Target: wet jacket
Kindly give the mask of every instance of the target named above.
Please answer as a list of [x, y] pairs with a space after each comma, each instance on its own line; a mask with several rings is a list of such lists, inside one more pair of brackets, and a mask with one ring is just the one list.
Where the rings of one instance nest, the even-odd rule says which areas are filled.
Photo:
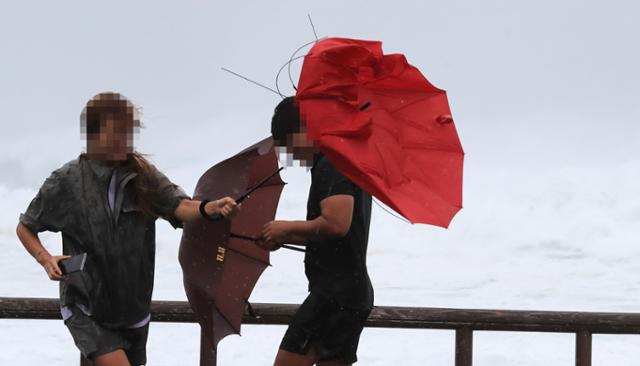
[[[149, 314], [153, 287], [155, 254], [155, 219], [145, 216], [135, 203], [132, 180], [138, 175], [127, 166], [111, 167], [99, 161], [79, 157], [56, 170], [46, 180], [24, 214], [20, 214], [20, 222], [35, 233], [45, 231], [62, 232], [63, 255], [88, 254], [84, 271], [66, 275], [60, 283], [60, 296], [61, 306], [80, 304], [88, 308], [95, 320], [106, 326], [115, 328], [124, 327], [141, 320]], [[152, 166], [154, 187], [151, 204], [155, 213], [171, 222], [174, 227], [181, 227], [181, 223], [174, 218], [173, 214], [181, 200], [188, 197], [182, 189], [172, 183], [167, 177]], [[114, 169], [119, 169], [114, 209], [110, 208], [108, 201], [108, 187]]]

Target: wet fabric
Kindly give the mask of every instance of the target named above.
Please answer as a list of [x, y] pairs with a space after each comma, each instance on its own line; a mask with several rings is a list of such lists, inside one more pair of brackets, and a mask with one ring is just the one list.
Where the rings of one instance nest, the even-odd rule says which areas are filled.
[[146, 345], [148, 336], [149, 324], [133, 329], [111, 329], [104, 327], [97, 323], [90, 317], [84, 314], [81, 310], [76, 307], [70, 307], [72, 314], [68, 319], [64, 321], [72, 336], [77, 347], [86, 358], [93, 360], [98, 356], [106, 354], [119, 349], [123, 349], [130, 363], [133, 366], [145, 365], [147, 363], [146, 356]]
[[354, 199], [354, 206], [351, 226], [347, 234], [341, 238], [329, 238], [307, 242], [305, 260], [305, 270], [309, 283], [309, 291], [321, 294], [326, 297], [335, 299], [342, 306], [357, 309], [370, 309], [373, 305], [373, 289], [368, 274], [366, 264], [366, 258], [371, 212], [371, 196], [342, 175], [327, 158], [320, 154], [316, 156], [311, 173], [311, 183], [307, 207], [307, 220], [313, 220], [321, 215], [321, 201], [328, 197], [335, 195], [351, 195]]
[[[79, 157], [53, 172], [46, 180], [24, 214], [20, 215], [20, 222], [34, 232], [50, 231], [62, 233], [64, 255], [88, 254], [85, 270], [66, 275], [60, 283], [60, 294], [61, 306], [84, 305], [89, 311], [93, 319], [102, 325], [113, 328], [126, 327], [141, 321], [149, 314], [153, 286], [155, 254], [155, 219], [146, 217], [136, 205], [132, 181], [138, 175], [127, 166], [111, 167], [102, 162]], [[152, 208], [159, 216], [169, 220], [174, 227], [181, 227], [181, 223], [172, 216], [180, 201], [188, 196], [152, 165]], [[108, 188], [114, 169], [118, 169], [114, 210], [110, 209], [108, 202]]]
[[115, 199], [117, 184], [117, 171], [115, 168], [110, 179], [108, 194], [108, 200], [110, 209], [113, 211], [115, 204]]
[[[67, 320], [71, 317], [73, 313], [72, 311], [72, 307], [77, 307], [81, 311], [87, 316], [91, 316], [90, 310], [85, 306], [81, 304], [75, 304], [72, 306], [62, 306], [60, 310], [61, 314], [63, 320]], [[138, 328], [146, 325], [150, 322], [151, 318], [150, 312], [145, 318], [138, 322], [127, 327], [128, 329]]]
[[464, 153], [457, 133], [445, 91], [433, 86], [416, 67], [412, 66], [402, 54], [383, 54], [382, 42], [340, 38], [326, 38], [315, 43], [305, 56], [297, 88], [296, 97], [307, 135], [345, 176], [413, 223], [422, 223], [448, 227], [453, 217], [462, 208], [462, 186]]
[[222, 339], [228, 335], [240, 333], [243, 316], [247, 308], [248, 300], [260, 276], [269, 265], [270, 253], [253, 244], [261, 235], [264, 224], [274, 220], [279, 199], [285, 183], [280, 179], [277, 156], [274, 150], [273, 140], [269, 137], [214, 165], [199, 178], [193, 195], [196, 200], [229, 196], [239, 200], [253, 188], [260, 186], [242, 201], [243, 207], [233, 219], [216, 221], [202, 220], [185, 222], [178, 258], [183, 271], [185, 291], [195, 318], [200, 325], [204, 344], [214, 350]]
[[370, 311], [369, 309], [357, 310], [341, 307], [336, 301], [312, 292], [303, 303], [292, 320], [279, 347], [286, 351], [299, 354], [307, 354], [312, 347], [317, 354], [320, 362], [327, 361], [335, 361], [346, 364], [356, 363], [357, 359], [357, 350], [361, 333]]

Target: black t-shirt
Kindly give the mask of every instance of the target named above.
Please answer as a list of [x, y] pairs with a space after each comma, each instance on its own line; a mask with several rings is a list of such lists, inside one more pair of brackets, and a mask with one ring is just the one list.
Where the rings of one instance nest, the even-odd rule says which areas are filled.
[[309, 283], [309, 291], [318, 293], [336, 300], [341, 306], [360, 309], [373, 307], [373, 291], [366, 267], [366, 258], [371, 212], [371, 196], [366, 192], [346, 178], [335, 168], [327, 158], [320, 154], [316, 158], [311, 172], [312, 176], [307, 206], [307, 220], [313, 220], [321, 215], [321, 209], [320, 202], [326, 198], [335, 195], [351, 195], [354, 199], [354, 206], [351, 226], [347, 234], [340, 238], [331, 238], [307, 242], [305, 260], [305, 270]]

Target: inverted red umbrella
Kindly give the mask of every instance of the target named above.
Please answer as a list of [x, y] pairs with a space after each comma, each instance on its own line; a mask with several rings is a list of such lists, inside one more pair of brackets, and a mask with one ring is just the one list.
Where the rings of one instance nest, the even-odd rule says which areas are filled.
[[445, 91], [435, 87], [401, 54], [383, 55], [381, 42], [339, 38], [329, 38], [317, 42], [305, 57], [296, 94], [302, 120], [309, 136], [340, 172], [412, 222], [448, 227], [453, 217], [462, 208], [462, 173], [464, 153], [453, 122]]
[[203, 220], [185, 223], [179, 250], [179, 259], [183, 272], [185, 289], [189, 302], [206, 338], [214, 350], [220, 340], [230, 334], [239, 334], [242, 317], [248, 305], [248, 299], [258, 279], [269, 263], [269, 252], [251, 244], [251, 239], [260, 237], [263, 225], [274, 218], [280, 195], [285, 183], [280, 179], [277, 158], [271, 137], [208, 169], [198, 181], [193, 197], [197, 200], [212, 199], [229, 196], [243, 202], [239, 214], [231, 220]]

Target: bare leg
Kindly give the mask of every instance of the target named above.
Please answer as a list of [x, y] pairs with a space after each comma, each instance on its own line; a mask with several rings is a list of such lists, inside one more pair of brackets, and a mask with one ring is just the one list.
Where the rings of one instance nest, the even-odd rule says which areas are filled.
[[274, 366], [312, 366], [317, 362], [317, 357], [314, 351], [310, 350], [307, 354], [303, 355], [286, 351], [279, 349], [275, 359]]
[[121, 348], [112, 352], [99, 356], [94, 359], [94, 366], [131, 366], [127, 358], [125, 353]]
[[319, 366], [350, 366], [353, 364], [347, 364], [331, 361], [327, 362], [323, 362], [316, 364]]

